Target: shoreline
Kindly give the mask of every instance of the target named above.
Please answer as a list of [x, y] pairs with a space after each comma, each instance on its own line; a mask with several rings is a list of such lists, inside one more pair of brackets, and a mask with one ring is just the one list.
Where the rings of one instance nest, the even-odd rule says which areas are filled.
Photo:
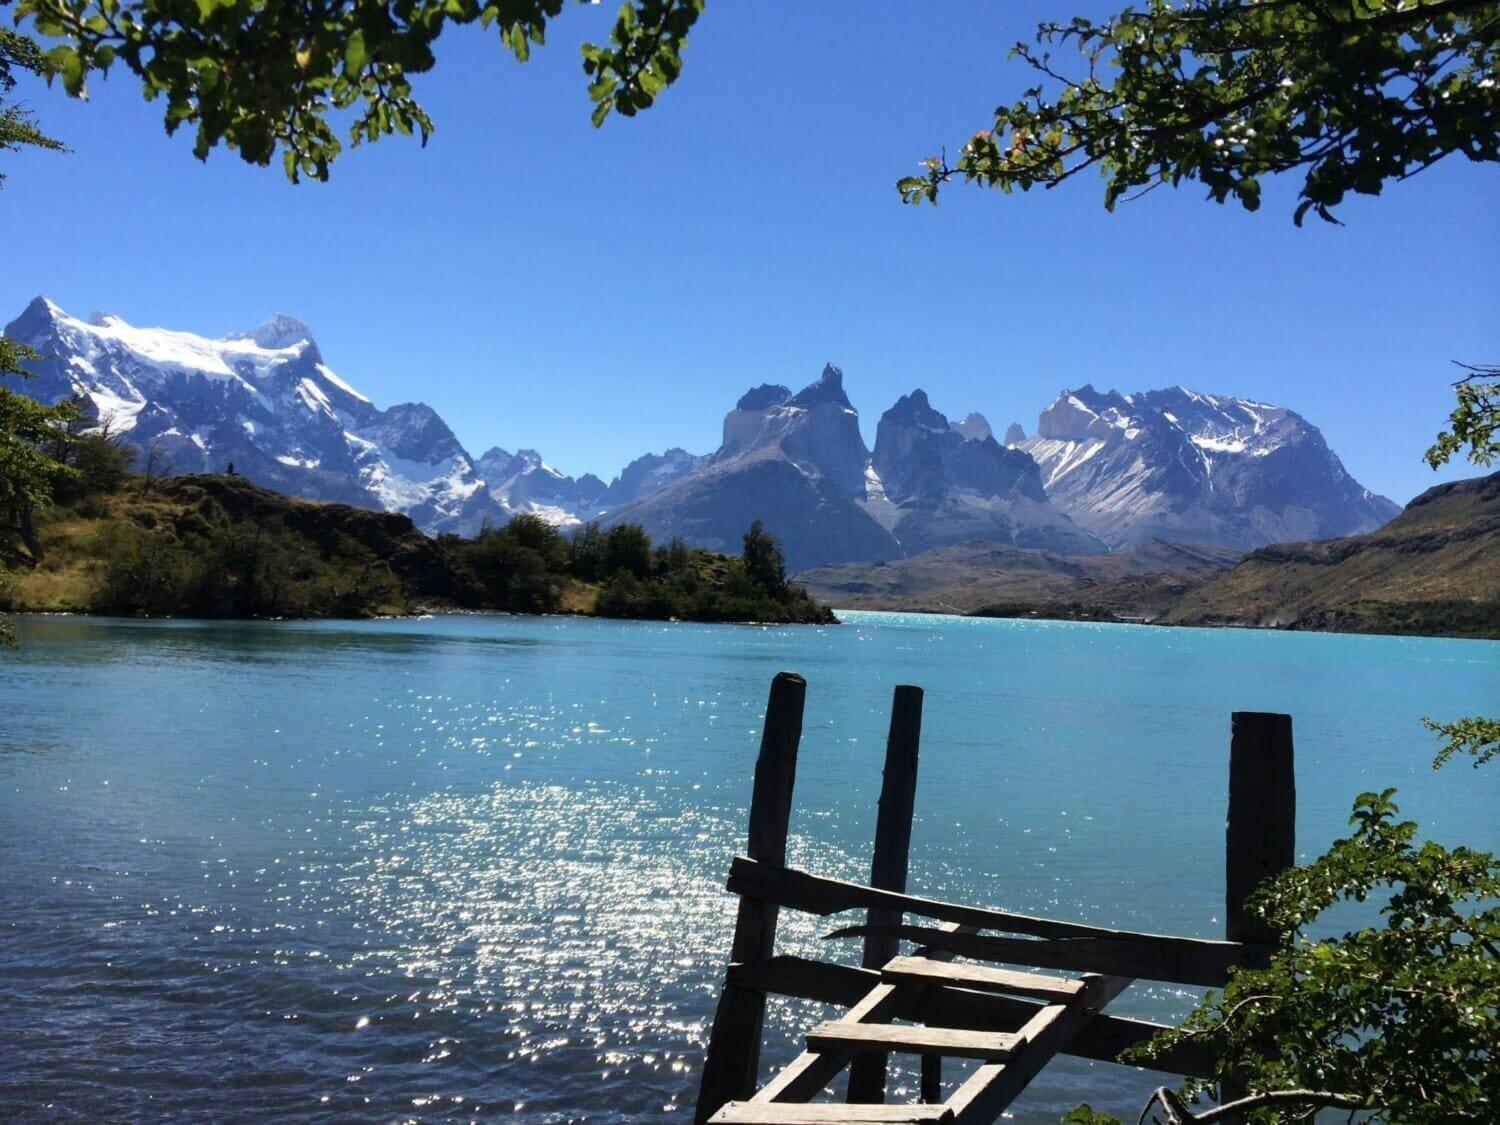
[[760, 628], [823, 628], [849, 624], [837, 615], [845, 613], [906, 615], [973, 620], [1013, 621], [1154, 628], [1174, 630], [1241, 631], [1261, 633], [1484, 642], [1495, 643], [1500, 637], [1453, 634], [1304, 628], [1236, 622], [1204, 623], [1180, 623], [1151, 620], [1113, 620], [1037, 615], [990, 615], [921, 608], [829, 606], [835, 620], [825, 622], [732, 621], [673, 618], [617, 617], [575, 613], [526, 613], [503, 610], [435, 607], [425, 607], [408, 614], [385, 614], [366, 617], [202, 617], [183, 615], [128, 616], [67, 610], [19, 610], [0, 613], [0, 619], [49, 618], [74, 618], [134, 622], [160, 621], [214, 623], [400, 622], [442, 617], [513, 618], [532, 620], [573, 620], [651, 624], [714, 625]]
[[1397, 638], [1497, 642], [1500, 637], [1468, 634], [1315, 628], [1305, 628], [1294, 625], [1263, 625], [1250, 622], [1203, 622], [1183, 623], [1146, 619], [1103, 619], [1033, 614], [1000, 615], [920, 608], [833, 606], [834, 613], [854, 612], [861, 613], [905, 614], [978, 620], [1040, 622], [1158, 628], [1173, 630], [1203, 630], [1214, 631], [1237, 630], [1262, 633], [1343, 636], [1375, 636]]

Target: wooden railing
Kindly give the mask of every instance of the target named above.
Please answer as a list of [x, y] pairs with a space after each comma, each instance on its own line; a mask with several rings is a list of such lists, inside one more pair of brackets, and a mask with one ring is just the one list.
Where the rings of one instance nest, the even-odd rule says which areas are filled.
[[[852, 883], [786, 867], [786, 848], [806, 688], [803, 678], [783, 671], [772, 682], [752, 793], [746, 854], [732, 859], [727, 889], [740, 897], [729, 964], [712, 1027], [700, 1084], [696, 1121], [705, 1122], [728, 1102], [751, 1098], [778, 1120], [798, 1120], [782, 1102], [806, 1102], [848, 1065], [848, 1102], [882, 1102], [886, 1080], [885, 1039], [921, 1054], [923, 1102], [941, 1101], [940, 1057], [971, 1051], [1005, 1054], [1000, 1036], [1032, 1034], [1037, 1040], [1007, 1064], [994, 1063], [988, 1081], [955, 1093], [956, 1120], [992, 1120], [1055, 1052], [1108, 1061], [1164, 1029], [1160, 1025], [1099, 1010], [1134, 978], [1221, 987], [1235, 968], [1266, 964], [1272, 936], [1244, 903], [1260, 882], [1294, 861], [1295, 796], [1291, 720], [1286, 715], [1240, 712], [1232, 714], [1226, 852], [1226, 936], [1221, 940], [1132, 932], [920, 897], [905, 893], [924, 698], [920, 688], [895, 688], [869, 884]], [[809, 1051], [757, 1093], [766, 999], [772, 993], [850, 1006], [847, 1018], [809, 1033]], [[864, 921], [835, 930], [828, 936], [863, 938], [860, 967], [775, 954], [776, 927], [783, 907], [822, 916], [861, 909]], [[1210, 1077], [1209, 1060], [1189, 1042], [1159, 1056], [1154, 1067], [1190, 1076]], [[935, 962], [954, 957], [1092, 974], [1075, 981], [971, 966], [945, 970]], [[914, 1020], [928, 1029], [886, 1030], [891, 1020]], [[898, 958], [903, 940], [921, 947], [921, 958]], [[1058, 1006], [1069, 991], [1088, 991], [1087, 1002]]]

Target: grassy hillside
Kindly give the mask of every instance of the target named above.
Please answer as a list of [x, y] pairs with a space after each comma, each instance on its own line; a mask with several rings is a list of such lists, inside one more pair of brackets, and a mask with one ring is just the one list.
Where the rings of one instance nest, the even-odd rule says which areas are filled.
[[1278, 544], [1252, 552], [1234, 569], [1186, 594], [1166, 615], [1165, 621], [1181, 624], [1248, 625], [1283, 628], [1500, 637], [1500, 478], [1500, 474], [1438, 486], [1418, 497], [1391, 523], [1372, 534], [1320, 542]]
[[675, 545], [656, 549], [638, 528], [591, 533], [571, 542], [537, 519], [524, 518], [471, 539], [427, 537], [403, 515], [289, 498], [232, 476], [183, 476], [152, 481], [126, 474], [104, 489], [64, 497], [37, 515], [35, 533], [41, 560], [17, 543], [8, 543], [0, 557], [0, 610], [223, 618], [368, 617], [439, 608], [734, 621], [831, 622], [830, 613], [797, 588], [753, 572], [746, 561]]
[[895, 562], [825, 566], [795, 576], [819, 600], [846, 608], [905, 609], [963, 613], [984, 612], [1005, 616], [1031, 616], [1152, 619], [1165, 612], [1189, 588], [1227, 570], [1242, 554], [1230, 548], [1153, 542], [1103, 556], [1067, 556], [976, 541], [932, 550]]

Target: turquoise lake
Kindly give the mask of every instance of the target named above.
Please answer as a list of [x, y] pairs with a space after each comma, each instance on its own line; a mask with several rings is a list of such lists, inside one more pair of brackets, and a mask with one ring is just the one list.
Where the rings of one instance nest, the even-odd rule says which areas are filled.
[[[1230, 711], [1291, 712], [1297, 752], [1299, 855], [1311, 856], [1342, 831], [1356, 793], [1396, 785], [1403, 812], [1439, 840], [1500, 848], [1500, 766], [1429, 768], [1435, 744], [1419, 721], [1500, 709], [1500, 643], [850, 613], [839, 628], [770, 628], [459, 616], [374, 623], [153, 623], [65, 618], [23, 619], [20, 649], [0, 656], [0, 1118], [30, 1120], [690, 1120], [706, 1032], [728, 951], [733, 901], [722, 889], [730, 856], [743, 848], [751, 773], [770, 676], [793, 668], [810, 683], [792, 821], [791, 863], [862, 882], [867, 876], [891, 687], [921, 684], [926, 704], [910, 881], [913, 892], [1128, 928], [1216, 937], [1223, 933], [1223, 843]], [[1133, 1118], [1157, 1075], [1059, 1058], [1013, 1108], [1016, 1121], [1051, 1121], [1082, 1100]], [[783, 913], [782, 949], [858, 961], [857, 943], [819, 939], [839, 922]], [[1191, 990], [1137, 984], [1111, 1010], [1164, 1020], [1186, 1011]], [[815, 1006], [783, 1001], [768, 1020], [767, 1065], [790, 1058]]]

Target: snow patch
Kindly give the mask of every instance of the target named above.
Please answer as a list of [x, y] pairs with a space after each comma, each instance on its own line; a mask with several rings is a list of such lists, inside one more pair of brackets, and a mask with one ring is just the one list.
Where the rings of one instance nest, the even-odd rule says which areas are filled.
[[340, 390], [360, 401], [367, 404], [372, 401], [340, 378], [329, 368], [321, 363], [316, 365], [317, 372], [326, 380]]

